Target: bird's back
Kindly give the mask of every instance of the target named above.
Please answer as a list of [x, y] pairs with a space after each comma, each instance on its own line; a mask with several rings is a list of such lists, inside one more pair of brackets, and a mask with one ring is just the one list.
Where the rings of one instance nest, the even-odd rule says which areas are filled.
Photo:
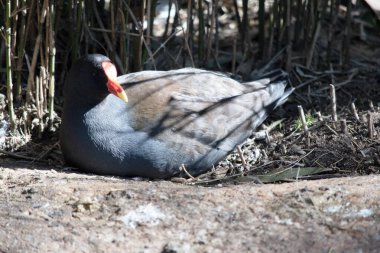
[[[290, 94], [284, 94], [286, 80], [273, 80], [269, 78], [253, 82], [241, 84], [221, 74], [202, 70], [188, 68], [168, 72], [146, 71], [119, 77], [119, 82], [125, 84], [125, 89], [130, 100], [128, 113], [131, 117], [132, 127], [138, 131], [145, 132], [153, 139], [163, 143], [168, 152], [160, 154], [172, 161], [167, 169], [169, 174], [178, 171], [179, 164], [184, 163], [192, 173], [199, 174], [221, 160], [239, 144], [243, 142], [252, 132], [255, 128], [263, 122], [270, 111]], [[155, 148], [154, 144], [151, 148]]]

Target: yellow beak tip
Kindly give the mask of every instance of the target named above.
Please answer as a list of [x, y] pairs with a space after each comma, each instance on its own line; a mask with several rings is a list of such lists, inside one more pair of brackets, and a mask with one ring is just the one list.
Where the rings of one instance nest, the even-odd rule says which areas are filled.
[[128, 103], [128, 98], [125, 92], [126, 91], [122, 91], [122, 92], [117, 93], [117, 96], [122, 100], [127, 103]]

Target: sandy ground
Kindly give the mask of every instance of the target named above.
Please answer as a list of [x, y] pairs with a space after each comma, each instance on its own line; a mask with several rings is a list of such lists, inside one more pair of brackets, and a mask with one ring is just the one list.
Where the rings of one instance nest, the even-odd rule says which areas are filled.
[[239, 185], [219, 185], [215, 187], [204, 187], [174, 183], [169, 181], [149, 181], [125, 179], [67, 172], [42, 167], [2, 164], [0, 170], [0, 252], [202, 252], [380, 252], [380, 175], [341, 178], [278, 184], [259, 184], [247, 183]]

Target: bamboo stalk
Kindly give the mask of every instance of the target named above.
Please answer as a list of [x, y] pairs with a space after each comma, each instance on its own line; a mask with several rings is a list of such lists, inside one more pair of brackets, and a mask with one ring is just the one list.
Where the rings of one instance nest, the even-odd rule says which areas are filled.
[[44, 95], [44, 87], [46, 87], [46, 68], [42, 66], [40, 68], [40, 77], [36, 80], [38, 80], [36, 83], [36, 102], [37, 112], [37, 116], [39, 120], [38, 128], [39, 132], [39, 137], [41, 137], [41, 133], [43, 132], [44, 126], [43, 118], [44, 112], [43, 113]]
[[[192, 62], [193, 67], [194, 65], [192, 56], [193, 46], [193, 35], [192, 37], [193, 31], [193, 20], [192, 16], [193, 0], [189, 0], [188, 2], [187, 9], [187, 25], [185, 37], [185, 44], [187, 47], [189, 56]], [[176, 6], [176, 10], [178, 14], [179, 9], [177, 0], [176, 2], [175, 0]]]
[[[176, 0], [173, 1], [169, 0], [170, 3], [174, 3], [175, 9], [175, 14], [173, 20], [172, 29], [171, 34], [175, 33], [178, 25], [179, 25], [179, 8], [178, 1]], [[170, 16], [168, 16], [168, 21], [170, 21]]]
[[[58, 18], [60, 18], [60, 22], [56, 22], [56, 27], [70, 25], [70, 27], [72, 27], [74, 23], [73, 19], [74, 19], [71, 7], [71, 4], [67, 4], [68, 3], [63, 4], [62, 1], [58, 1], [59, 7], [60, 12], [62, 12], [61, 16], [57, 15]], [[72, 50], [67, 50], [63, 55], [61, 58], [62, 69], [57, 80], [58, 83], [63, 83], [65, 79], [68, 69], [71, 65], [71, 62]], [[74, 29], [69, 29], [66, 43], [67, 47], [72, 48], [72, 43], [74, 35]], [[58, 94], [62, 95], [62, 89], [59, 89], [60, 93]], [[72, 0], [67, 0], [71, 3]], [[85, 39], [86, 41], [86, 37], [85, 35]]]
[[146, 36], [147, 34], [145, 41], [147, 47], [150, 48], [151, 40], [151, 38], [153, 34], [153, 26], [154, 18], [155, 2], [157, 1], [153, 0], [147, 0], [147, 6], [146, 4], [147, 12], [147, 27]]
[[218, 13], [218, 6], [219, 0], [214, 0], [214, 8], [213, 6], [214, 12], [214, 16], [215, 22], [214, 20], [215, 26], [214, 44], [214, 54], [216, 58], [218, 57], [219, 53], [219, 30]]
[[[38, 33], [34, 49], [33, 54], [31, 65], [29, 71], [28, 82], [27, 87], [26, 102], [29, 103], [33, 100], [33, 96], [32, 92], [35, 85], [34, 81], [35, 71], [37, 63], [37, 59], [39, 52], [40, 47], [42, 40], [43, 25], [45, 21], [48, 0], [45, 0], [42, 7], [40, 15], [39, 16], [37, 12], [38, 18]], [[38, 9], [38, 4], [37, 7]]]
[[15, 130], [16, 126], [16, 117], [14, 109], [13, 100], [13, 88], [12, 75], [11, 52], [11, 32], [12, 34], [11, 27], [11, 0], [7, 0], [5, 3], [6, 7], [5, 16], [5, 31], [6, 63], [6, 79], [7, 91], [8, 109], [10, 124], [12, 130]]
[[[122, 74], [126, 73], [127, 70], [128, 72], [128, 58], [127, 49], [129, 42], [129, 38], [127, 34], [121, 33], [119, 37], [119, 49], [122, 66], [121, 72]], [[126, 11], [124, 16], [123, 6], [119, 6], [118, 11], [118, 20], [121, 31], [127, 31], [128, 13]]]
[[294, 36], [293, 38], [296, 44], [297, 47], [299, 43], [302, 39], [303, 35], [302, 31], [303, 21], [302, 13], [303, 15], [303, 5], [302, 0], [296, 0], [296, 12], [295, 17], [296, 19], [294, 32]]
[[278, 0], [278, 13], [277, 11], [278, 17], [278, 35], [279, 46], [281, 46], [281, 47], [285, 44], [286, 46], [286, 41], [284, 41], [284, 36], [286, 35], [285, 31], [286, 33], [286, 1], [284, 1]]
[[372, 113], [369, 112], [367, 115], [367, 120], [368, 134], [370, 139], [373, 139], [374, 137], [374, 126], [373, 117]]
[[[242, 33], [243, 52], [245, 53], [249, 50], [247, 50], [249, 47], [249, 30], [248, 11], [248, 0], [242, 0], [243, 8], [242, 28], [243, 35]], [[246, 56], [245, 54], [244, 56]]]
[[327, 45], [327, 61], [329, 64], [332, 60], [333, 50], [333, 46], [335, 42], [335, 38], [334, 29], [335, 29], [338, 18], [339, 15], [338, 15], [340, 3], [340, 0], [331, 0], [330, 7], [330, 17], [331, 21], [329, 24], [328, 28]]
[[55, 25], [55, 0], [50, 0], [50, 7], [49, 9], [50, 13], [49, 17], [50, 21], [49, 32], [49, 64], [48, 71], [49, 75], [48, 100], [48, 110], [49, 124], [52, 125], [55, 116], [54, 111], [54, 106], [55, 84], [55, 57], [56, 53], [55, 42], [55, 33], [54, 29]]
[[44, 113], [46, 112], [45, 108], [47, 108], [47, 102], [48, 94], [47, 96], [48, 80], [48, 71], [46, 67], [45, 66], [41, 66], [40, 69], [40, 78], [41, 76], [40, 85], [40, 98], [39, 96], [40, 102], [40, 109], [41, 121], [42, 123]]
[[[129, 14], [129, 15], [133, 21], [133, 26], [134, 24], [135, 29], [137, 29], [139, 34], [138, 36], [133, 36], [132, 39], [133, 55], [133, 59], [134, 59], [132, 67], [132, 71], [138, 71], [142, 70], [142, 65], [143, 51], [142, 53], [143, 47], [142, 49], [143, 41], [143, 29], [142, 24], [144, 24], [144, 21], [145, 1], [138, 2], [142, 5], [138, 8], [136, 15], [134, 14], [128, 4], [125, 1], [123, 2], [126, 7]], [[98, 20], [98, 23], [102, 23], [99, 15], [97, 14], [96, 16]], [[97, 13], [98, 12], [94, 9], [95, 13]], [[102, 28], [104, 28], [104, 25], [101, 25]]]
[[[19, 0], [14, 0], [13, 3], [13, 7], [10, 7], [14, 10], [13, 14], [10, 14], [13, 16], [12, 25], [13, 25], [11, 29], [12, 32], [11, 37], [11, 52], [16, 52], [16, 47], [19, 35], [17, 27], [19, 22], [20, 4]], [[18, 89], [17, 80], [14, 95], [16, 95], [15, 101], [19, 101], [17, 94], [18, 93]], [[16, 65], [15, 77], [16, 75], [22, 70], [18, 71], [17, 66], [17, 63], [15, 64], [15, 59], [10, 59], [13, 61], [12, 65], [15, 65]]]
[[36, 87], [35, 91], [34, 95], [35, 93], [35, 102], [37, 114], [38, 119], [41, 119], [42, 118], [40, 112], [40, 83], [41, 77], [37, 75], [35, 78], [35, 83]]
[[310, 47], [306, 58], [306, 68], [310, 68], [313, 58], [313, 57], [315, 50], [317, 41], [319, 37], [321, 28], [321, 24], [319, 20], [315, 29], [315, 30]]
[[11, 9], [15, 10], [14, 11], [13, 15], [12, 13], [13, 18], [12, 22], [13, 26], [11, 29], [12, 30], [11, 39], [11, 48], [12, 52], [15, 52], [16, 45], [17, 39], [17, 29], [19, 13], [18, 8], [19, 10], [19, 0], [13, 0], [13, 8], [11, 5]]
[[[116, 35], [115, 18], [115, 1], [110, 1], [110, 15], [111, 23], [110, 21], [111, 29], [111, 38], [112, 46], [113, 44], [115, 48], [116, 46]], [[115, 61], [116, 55], [116, 50], [112, 50], [111, 55], [111, 60], [114, 61]], [[146, 0], [149, 1], [151, 0]]]
[[233, 2], [235, 13], [237, 24], [240, 36], [243, 36], [243, 29], [241, 20], [238, 7], [237, 0], [233, 0]]
[[198, 36], [198, 65], [199, 67], [203, 67], [204, 65], [204, 51], [205, 45], [204, 47], [205, 39], [205, 31], [204, 27], [205, 27], [204, 21], [202, 0], [198, 0], [198, 21], [199, 19], [198, 31], [199, 35]]
[[[21, 3], [21, 8], [26, 8], [22, 12], [19, 31], [19, 41], [17, 53], [18, 58], [16, 64], [16, 89], [15, 93], [16, 97], [15, 97], [17, 102], [21, 101], [22, 89], [21, 80], [22, 82], [22, 69], [25, 50], [26, 36], [27, 38], [26, 27], [26, 17], [27, 11], [26, 7], [27, 5], [26, 0], [22, 0]], [[29, 13], [31, 13], [31, 10], [29, 10]], [[33, 8], [32, 5], [31, 8]], [[32, 3], [33, 5], [33, 0]]]
[[276, 34], [275, 39], [276, 37], [275, 46], [276, 44], [275, 52], [277, 53], [280, 49], [280, 36], [281, 24], [280, 5], [279, 0], [274, 0], [273, 5], [273, 9], [274, 27], [274, 33]]
[[154, 22], [156, 13], [155, 9], [156, 11], [157, 5], [157, 0], [150, 0], [152, 1], [151, 4], [152, 6], [151, 7], [150, 20], [148, 24], [148, 25], [150, 28], [150, 36], [154, 37]]
[[259, 48], [261, 57], [263, 58], [265, 50], [265, 37], [266, 39], [265, 32], [265, 0], [259, 0], [259, 8], [258, 12], [259, 20]]
[[233, 50], [232, 65], [232, 69], [231, 71], [235, 76], [236, 72], [236, 55], [237, 45], [237, 41], [238, 40], [234, 39], [233, 44]]
[[303, 43], [304, 54], [306, 55], [307, 54], [306, 50], [309, 48], [310, 40], [310, 27], [312, 27], [313, 17], [311, 9], [312, 9], [312, 1], [305, 1], [304, 5], [304, 10], [303, 23], [302, 27], [304, 36]]
[[[102, 30], [106, 29], [105, 28], [104, 24], [98, 11], [96, 7], [96, 2], [92, 2], [92, 8], [96, 21]], [[102, 34], [105, 42], [108, 48], [111, 52], [115, 51], [115, 47], [109, 37], [107, 33], [103, 32]], [[120, 69], [122, 68], [122, 64], [120, 58], [115, 53], [115, 59], [114, 61], [118, 68]], [[140, 57], [136, 59], [137, 64], [141, 67], [142, 48], [138, 48], [139, 52], [138, 50], [137, 55]], [[139, 29], [141, 36], [141, 44], [142, 42], [142, 35], [141, 28]]]
[[213, 3], [210, 4], [211, 11], [210, 16], [211, 23], [210, 24], [210, 28], [208, 29], [207, 42], [207, 47], [206, 62], [210, 59], [212, 48], [212, 44], [213, 32], [215, 28], [216, 14], [217, 9], [215, 8], [217, 7], [214, 2], [215, 2], [217, 1], [213, 1]]
[[77, 60], [78, 54], [79, 56], [78, 51], [79, 39], [81, 32], [83, 21], [82, 22], [83, 11], [85, 7], [84, 4], [84, 0], [79, 0], [78, 4], [74, 4], [74, 8], [73, 10], [74, 14], [73, 19], [73, 25], [76, 25], [74, 29], [70, 29], [71, 33], [71, 45], [72, 43], [71, 55], [70, 60], [71, 58], [71, 63], [73, 63]]
[[335, 86], [332, 84], [330, 84], [330, 89], [331, 105], [332, 119], [334, 126], [338, 119], [337, 118], [337, 112], [336, 97]]
[[349, 65], [350, 61], [350, 51], [351, 33], [352, 33], [351, 28], [351, 19], [352, 3], [351, 1], [347, 1], [347, 8], [345, 24], [344, 38], [342, 48], [342, 63], [344, 67], [347, 67]]
[[291, 70], [292, 56], [292, 45], [291, 26], [291, 2], [292, 1], [288, 0], [286, 2], [286, 28], [287, 34], [286, 39], [287, 37], [286, 56], [286, 70], [289, 72]]
[[172, 6], [173, 0], [168, 0], [168, 15], [166, 20], [165, 27], [163, 35], [163, 38], [166, 39], [168, 35], [169, 26], [171, 17]]

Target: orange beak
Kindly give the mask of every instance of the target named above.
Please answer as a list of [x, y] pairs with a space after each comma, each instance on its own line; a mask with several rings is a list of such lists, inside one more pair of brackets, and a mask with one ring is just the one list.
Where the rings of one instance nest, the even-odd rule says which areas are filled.
[[106, 75], [108, 80], [107, 85], [108, 91], [127, 103], [128, 103], [128, 98], [124, 90], [121, 85], [117, 82], [117, 71], [115, 66], [110, 62], [102, 62], [102, 67]]

